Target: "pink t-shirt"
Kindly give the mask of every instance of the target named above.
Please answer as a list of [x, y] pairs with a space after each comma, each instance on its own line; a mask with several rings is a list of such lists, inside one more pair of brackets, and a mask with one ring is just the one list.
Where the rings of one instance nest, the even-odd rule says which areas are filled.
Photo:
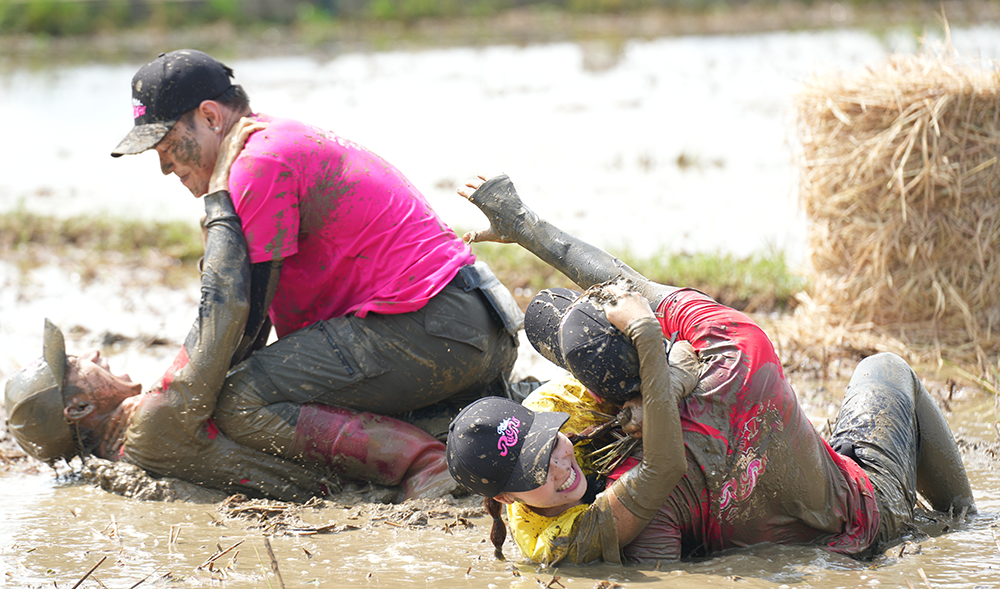
[[470, 249], [440, 219], [423, 196], [400, 171], [374, 153], [337, 135], [293, 120], [255, 114], [255, 119], [270, 123], [267, 128], [252, 135], [232, 168], [229, 186], [248, 244], [251, 264], [284, 258], [279, 284], [269, 313], [279, 338], [320, 320], [353, 313], [363, 318], [367, 313], [398, 314], [420, 309], [456, 275], [460, 267], [475, 262]]

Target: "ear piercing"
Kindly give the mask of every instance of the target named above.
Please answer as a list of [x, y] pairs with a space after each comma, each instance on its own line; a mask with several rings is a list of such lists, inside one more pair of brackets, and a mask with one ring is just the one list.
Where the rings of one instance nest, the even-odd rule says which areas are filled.
[[219, 126], [216, 126], [212, 128], [213, 131], [217, 133], [219, 132], [220, 128]]

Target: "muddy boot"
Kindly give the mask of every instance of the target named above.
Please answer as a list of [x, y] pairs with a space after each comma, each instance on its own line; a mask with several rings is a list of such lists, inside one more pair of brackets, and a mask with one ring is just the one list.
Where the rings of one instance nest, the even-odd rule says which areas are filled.
[[305, 404], [301, 408], [289, 457], [325, 465], [342, 477], [389, 486], [402, 486], [404, 493], [403, 499], [440, 497], [458, 490], [460, 486], [449, 476], [445, 454], [445, 445], [417, 427], [390, 417], [316, 404]]

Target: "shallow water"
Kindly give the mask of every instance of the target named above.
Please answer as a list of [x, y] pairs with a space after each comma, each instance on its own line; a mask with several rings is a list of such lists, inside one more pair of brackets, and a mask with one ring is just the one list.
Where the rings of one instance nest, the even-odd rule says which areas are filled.
[[[558, 226], [609, 247], [629, 246], [635, 251], [729, 251], [743, 255], [770, 247], [786, 249], [795, 260], [804, 256], [805, 224], [796, 207], [793, 96], [809, 76], [851, 70], [881, 61], [888, 52], [913, 51], [917, 42], [913, 32], [888, 33], [879, 38], [859, 30], [626, 40], [618, 44], [566, 43], [340, 55], [328, 60], [307, 56], [231, 61], [237, 80], [247, 88], [256, 110], [294, 117], [335, 131], [379, 153], [411, 178], [452, 226], [475, 229], [483, 221], [479, 212], [454, 194], [458, 183], [478, 172], [510, 174], [529, 203]], [[129, 81], [140, 63], [0, 71], [0, 103], [10, 139], [0, 143], [0, 156], [10, 172], [0, 177], [0, 211], [19, 206], [58, 214], [99, 213], [152, 218], [199, 219], [202, 209], [173, 176], [161, 177], [155, 153], [111, 159], [109, 153], [131, 127]], [[1000, 37], [995, 26], [952, 30], [953, 45], [970, 58], [1000, 59]], [[928, 14], [929, 37], [940, 36], [936, 14]]]
[[[453, 193], [458, 182], [478, 171], [510, 173], [531, 205], [559, 226], [607, 247], [748, 253], [772, 246], [785, 248], [793, 260], [805, 256], [805, 224], [795, 205], [791, 98], [799, 84], [812, 74], [855, 68], [881, 60], [888, 50], [914, 50], [913, 36], [892, 33], [880, 38], [856, 30], [628, 41], [619, 46], [536, 45], [345, 55], [324, 62], [308, 57], [231, 62], [257, 108], [268, 113], [294, 116], [335, 130], [387, 157], [424, 190], [448, 223], [461, 228], [477, 228], [482, 216]], [[564, 587], [592, 587], [601, 579], [633, 587], [859, 587], [923, 585], [922, 570], [932, 587], [998, 587], [1000, 554], [997, 537], [1000, 489], [995, 457], [973, 452], [966, 462], [981, 513], [949, 534], [919, 543], [919, 553], [886, 559], [875, 568], [813, 548], [761, 546], [700, 562], [644, 567], [561, 567], [556, 571], [493, 561], [483, 517], [470, 529], [432, 518], [425, 529], [402, 529], [379, 521], [337, 534], [270, 539], [286, 586], [529, 587], [548, 584], [556, 574]], [[107, 555], [84, 586], [130, 587], [144, 578], [143, 586], [266, 587], [263, 567], [269, 562], [261, 534], [231, 522], [218, 525], [214, 505], [136, 502], [88, 486], [57, 481], [47, 470], [37, 474], [0, 474], [0, 585], [69, 587]], [[107, 154], [130, 127], [128, 82], [138, 64], [0, 71], [0, 103], [9, 139], [0, 145], [7, 172], [0, 179], [0, 210], [22, 206], [54, 214], [101, 214], [198, 220], [202, 207], [173, 179], [160, 176], [153, 154], [112, 160]], [[169, 345], [149, 347], [133, 343], [108, 349], [112, 365], [149, 384], [162, 372], [194, 317], [198, 286], [171, 291], [138, 272], [108, 268], [90, 283], [56, 265], [26, 271], [0, 260], [0, 380], [38, 355], [43, 317], [83, 329], [68, 333], [70, 353], [101, 341], [104, 329], [131, 339], [162, 337]], [[960, 436], [996, 443], [996, 402], [982, 392], [963, 391], [950, 418]], [[995, 26], [951, 31], [955, 46], [972, 57], [1000, 59], [1000, 34]], [[245, 540], [226, 579], [195, 569], [218, 549]], [[798, 389], [818, 423], [830, 415], [830, 403], [805, 394], [821, 384], [836, 392], [842, 383], [809, 383]], [[303, 516], [312, 523], [350, 522], [350, 509], [327, 507]], [[518, 367], [524, 373], [551, 369], [527, 356]], [[171, 526], [180, 525], [177, 542], [169, 542]]]
[[[981, 513], [945, 535], [923, 541], [899, 557], [900, 547], [889, 552], [892, 556], [870, 565], [815, 548], [765, 545], [728, 553], [702, 562], [662, 563], [658, 566], [562, 566], [555, 570], [493, 560], [486, 517], [471, 518], [472, 528], [454, 524], [457, 517], [430, 518], [426, 526], [412, 527], [391, 525], [371, 514], [358, 516], [354, 507], [330, 506], [305, 510], [301, 518], [313, 525], [352, 524], [360, 529], [310, 536], [269, 538], [285, 586], [488, 587], [534, 587], [548, 583], [556, 574], [565, 587], [592, 587], [601, 579], [627, 586], [701, 587], [708, 586], [853, 588], [863, 586], [923, 586], [921, 570], [933, 587], [996, 587], [1000, 564], [996, 542], [1000, 499], [995, 464], [970, 464], [969, 473]], [[51, 473], [0, 478], [0, 496], [6, 497], [5, 516], [0, 526], [0, 571], [9, 586], [66, 586], [75, 582], [103, 558], [108, 557], [92, 575], [107, 587], [130, 587], [145, 578], [144, 586], [223, 586], [237, 588], [266, 586], [265, 569], [271, 566], [262, 534], [236, 521], [224, 521], [211, 504], [140, 502], [109, 494], [88, 485], [54, 483]], [[217, 552], [241, 541], [235, 563], [231, 564], [231, 552], [216, 562], [225, 573], [197, 569]], [[175, 543], [170, 541], [171, 527], [180, 527]], [[516, 558], [516, 551], [508, 541], [505, 553]]]

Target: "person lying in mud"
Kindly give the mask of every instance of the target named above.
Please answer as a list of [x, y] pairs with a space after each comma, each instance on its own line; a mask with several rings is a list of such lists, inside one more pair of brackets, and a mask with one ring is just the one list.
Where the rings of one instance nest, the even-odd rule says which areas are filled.
[[453, 490], [456, 485], [447, 474], [443, 443], [413, 425], [380, 415], [305, 404], [300, 409], [309, 427], [296, 430], [296, 438], [271, 440], [281, 451], [266, 452], [238, 443], [217, 428], [212, 418], [220, 390], [226, 389], [228, 367], [241, 339], [250, 306], [250, 264], [240, 222], [226, 188], [229, 168], [249, 134], [264, 125], [245, 121], [231, 127], [204, 197], [206, 216], [206, 248], [202, 266], [201, 296], [198, 317], [172, 365], [155, 385], [146, 392], [126, 375], [115, 375], [97, 349], [67, 357], [63, 335], [56, 326], [46, 321], [43, 357], [9, 378], [5, 390], [9, 431], [29, 455], [46, 462], [92, 454], [105, 459], [126, 461], [157, 475], [174, 477], [229, 492], [298, 502], [324, 493], [324, 482], [330, 471], [347, 478], [403, 488], [405, 497], [438, 496]]
[[[195, 197], [205, 194], [223, 136], [240, 117], [268, 123], [268, 128], [250, 137], [227, 182], [248, 244], [251, 267], [251, 307], [242, 342], [234, 354], [234, 370], [217, 402], [215, 423], [241, 444], [285, 456], [314, 451], [301, 445], [321, 431], [332, 440], [344, 425], [344, 414], [320, 405], [398, 416], [443, 402], [458, 406], [487, 394], [504, 394], [517, 353], [517, 334], [523, 317], [511, 294], [443, 221], [413, 184], [395, 167], [367, 149], [333, 133], [294, 120], [253, 112], [244, 87], [234, 83], [232, 69], [203, 52], [187, 49], [165, 53], [140, 68], [132, 79], [133, 128], [112, 153], [114, 157], [156, 150], [163, 174], [175, 174]], [[356, 424], [357, 434], [371, 438], [391, 435], [390, 428]], [[265, 348], [272, 324], [278, 339]]]
[[[449, 470], [468, 489], [508, 506], [508, 518], [516, 543], [527, 558], [540, 563], [677, 559], [760, 543], [809, 543], [856, 557], [871, 557], [901, 538], [912, 524], [918, 489], [933, 509], [963, 515], [977, 510], [963, 464], [945, 419], [913, 370], [897, 355], [881, 354], [862, 360], [852, 378], [829, 444], [813, 427], [798, 404], [770, 340], [750, 318], [693, 289], [661, 285], [646, 279], [622, 262], [545, 222], [522, 203], [509, 179], [505, 175], [483, 182], [481, 177], [459, 191], [488, 215], [491, 228], [465, 236], [470, 242], [491, 240], [520, 244], [591, 292], [543, 291], [530, 303], [524, 324], [529, 339], [539, 352], [571, 372], [576, 380], [548, 383], [530, 394], [523, 406], [501, 399], [483, 399], [468, 406], [453, 422], [448, 441]], [[642, 435], [642, 456], [595, 477], [590, 463], [578, 461], [566, 433], [575, 436], [600, 421], [591, 410], [612, 414], [624, 403], [637, 407], [623, 431]], [[674, 351], [682, 340], [690, 343], [698, 361]], [[502, 545], [502, 521], [491, 536]]]

